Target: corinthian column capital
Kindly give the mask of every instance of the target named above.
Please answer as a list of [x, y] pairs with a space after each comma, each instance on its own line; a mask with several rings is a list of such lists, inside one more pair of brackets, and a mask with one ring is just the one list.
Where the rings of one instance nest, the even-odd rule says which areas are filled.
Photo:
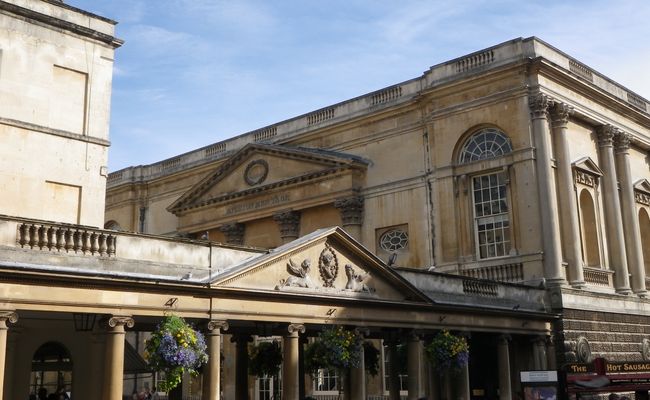
[[617, 132], [617, 130], [614, 126], [610, 125], [600, 125], [596, 130], [598, 141], [600, 147], [612, 146], [614, 136]]
[[630, 147], [631, 139], [631, 135], [621, 130], [617, 130], [614, 137], [614, 143], [615, 149], [617, 153], [627, 153]]
[[301, 214], [299, 211], [282, 211], [284, 212], [279, 212], [273, 215], [274, 221], [278, 224], [280, 231], [280, 235], [283, 239], [287, 238], [291, 239], [295, 239], [299, 237], [300, 224], [300, 220]]
[[364, 201], [362, 196], [352, 196], [354, 197], [343, 198], [339, 199], [334, 202], [334, 207], [338, 209], [341, 214], [342, 222], [343, 226], [352, 225], [361, 225], [362, 222]]
[[537, 119], [546, 118], [548, 114], [549, 107], [553, 105], [553, 101], [548, 95], [541, 93], [537, 93], [529, 95], [529, 107], [531, 111], [533, 118]]
[[559, 127], [565, 127], [568, 123], [570, 117], [574, 112], [574, 108], [566, 103], [555, 103], [551, 110], [551, 116], [554, 126]]
[[243, 223], [236, 223], [225, 224], [218, 229], [225, 234], [226, 238], [226, 242], [229, 244], [239, 245], [243, 245], [244, 240], [245, 226]]

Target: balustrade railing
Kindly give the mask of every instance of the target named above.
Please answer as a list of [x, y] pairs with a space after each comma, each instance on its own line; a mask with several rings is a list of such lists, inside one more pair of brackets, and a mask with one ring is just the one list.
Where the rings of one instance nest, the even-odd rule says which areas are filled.
[[510, 263], [501, 265], [487, 266], [461, 270], [460, 274], [464, 276], [475, 278], [490, 280], [505, 282], [510, 282], [514, 283], [523, 281], [524, 277], [523, 268], [523, 263]]
[[80, 253], [86, 255], [106, 256], [107, 257], [115, 256], [117, 243], [116, 236], [109, 232], [85, 227], [52, 224], [30, 223], [22, 223], [18, 225], [17, 234], [17, 243], [23, 248], [38, 249], [46, 251], [51, 251], [71, 253]]
[[482, 296], [494, 297], [498, 297], [498, 289], [499, 285], [496, 283], [487, 282], [483, 281], [463, 280], [463, 292], [466, 294]]
[[607, 287], [612, 287], [612, 277], [613, 271], [606, 270], [595, 268], [585, 267], [583, 269], [585, 282], [593, 285]]

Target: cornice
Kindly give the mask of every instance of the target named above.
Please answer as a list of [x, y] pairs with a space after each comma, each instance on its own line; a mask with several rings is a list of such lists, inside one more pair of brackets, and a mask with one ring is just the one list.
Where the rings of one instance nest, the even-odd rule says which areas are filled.
[[[4, 10], [18, 16], [63, 30], [104, 43], [115, 49], [122, 45], [124, 41], [116, 37], [67, 21], [63, 20], [22, 7], [13, 4], [5, 1], [0, 0], [0, 10]], [[63, 6], [68, 9], [83, 13], [83, 14], [109, 22], [114, 24], [115, 22], [99, 16], [82, 11], [73, 7], [66, 6], [58, 3], [57, 6]]]
[[86, 135], [79, 134], [63, 130], [55, 129], [18, 120], [0, 117], [0, 124], [1, 124], [18, 128], [42, 133], [66, 138], [99, 145], [109, 147], [111, 143], [107, 140]]

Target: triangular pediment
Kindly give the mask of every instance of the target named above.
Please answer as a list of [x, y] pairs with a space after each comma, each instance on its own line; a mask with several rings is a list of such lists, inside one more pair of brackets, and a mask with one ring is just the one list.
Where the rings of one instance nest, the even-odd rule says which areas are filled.
[[634, 183], [634, 190], [636, 191], [645, 193], [650, 195], [650, 182], [646, 179], [642, 179]]
[[365, 170], [368, 163], [359, 157], [338, 152], [314, 149], [265, 144], [249, 144], [233, 155], [223, 164], [212, 173], [195, 185], [170, 206], [168, 210], [178, 215], [181, 211], [232, 200], [238, 197], [257, 194], [283, 186], [301, 184], [331, 174], [339, 173], [343, 170]]
[[583, 157], [573, 162], [572, 165], [574, 169], [580, 170], [594, 176], [598, 177], [603, 176], [603, 172], [593, 160], [589, 157]]
[[393, 270], [339, 228], [326, 228], [302, 237], [273, 251], [219, 273], [211, 282], [212, 288], [233, 289], [300, 296], [373, 300], [377, 301], [431, 303], [429, 299]]

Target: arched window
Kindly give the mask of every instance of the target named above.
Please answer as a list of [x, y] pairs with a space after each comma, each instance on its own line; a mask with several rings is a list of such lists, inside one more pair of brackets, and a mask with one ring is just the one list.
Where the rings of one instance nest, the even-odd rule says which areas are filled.
[[512, 149], [509, 138], [502, 132], [495, 128], [484, 128], [472, 134], [465, 144], [460, 154], [459, 161], [462, 164], [480, 160], [498, 157], [502, 155], [510, 153]]
[[62, 388], [69, 392], [72, 384], [72, 360], [69, 352], [66, 347], [57, 342], [46, 342], [37, 349], [33, 356], [30, 380], [30, 393], [36, 395], [43, 387], [47, 392], [47, 394], [54, 393], [59, 389]]
[[579, 200], [581, 215], [583, 257], [587, 266], [594, 267], [601, 267], [600, 254], [598, 240], [597, 223], [594, 202], [589, 190], [583, 189], [580, 194]]
[[650, 277], [650, 217], [645, 209], [641, 208], [639, 212], [639, 220], [643, 254], [646, 277]]
[[112, 220], [105, 222], [104, 229], [112, 230], [121, 231], [122, 231], [122, 229], [118, 222], [113, 220]]

